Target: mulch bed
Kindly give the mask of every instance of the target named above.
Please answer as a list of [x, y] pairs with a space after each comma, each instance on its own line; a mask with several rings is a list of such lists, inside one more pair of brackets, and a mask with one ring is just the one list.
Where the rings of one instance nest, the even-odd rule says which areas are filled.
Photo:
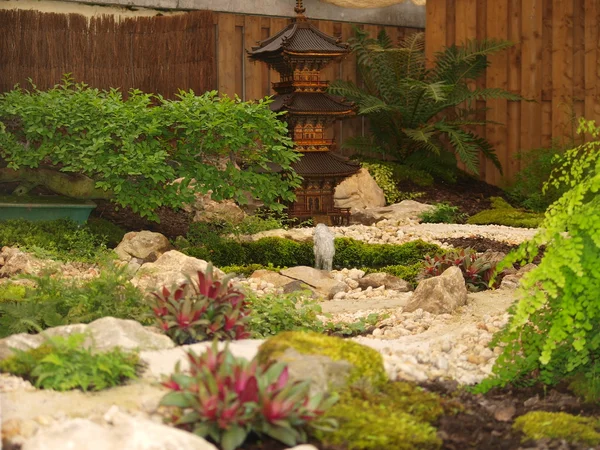
[[461, 212], [470, 216], [487, 209], [491, 208], [490, 197], [501, 197], [506, 199], [506, 193], [498, 187], [489, 184], [460, 172], [456, 183], [450, 183], [442, 181], [436, 181], [432, 186], [426, 187], [419, 186], [409, 182], [404, 182], [399, 185], [399, 189], [404, 192], [420, 193], [421, 195], [415, 199], [416, 201], [429, 204], [446, 202], [454, 206], [458, 206]]

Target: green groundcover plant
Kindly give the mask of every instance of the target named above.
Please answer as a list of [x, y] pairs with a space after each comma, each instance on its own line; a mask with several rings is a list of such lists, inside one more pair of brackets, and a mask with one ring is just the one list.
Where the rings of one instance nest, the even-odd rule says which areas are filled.
[[0, 371], [12, 373], [30, 380], [39, 388], [62, 391], [76, 389], [97, 391], [122, 384], [127, 380], [137, 378], [136, 372], [139, 361], [137, 353], [124, 352], [118, 347], [106, 352], [94, 352], [91, 347], [84, 347], [84, 342], [87, 337], [83, 334], [73, 334], [66, 337], [52, 337], [39, 347], [28, 351], [14, 350], [14, 355], [0, 362]]
[[37, 276], [25, 276], [28, 282], [24, 286], [17, 281], [0, 284], [0, 337], [23, 332], [31, 333], [46, 328], [76, 323], [88, 323], [100, 318], [108, 316], [126, 319], [132, 319], [148, 323], [147, 315], [149, 308], [144, 304], [142, 292], [130, 283], [126, 267], [116, 267], [111, 261], [105, 261], [100, 263], [100, 275], [89, 280], [70, 279], [49, 271]]
[[[270, 100], [248, 102], [218, 96], [216, 90], [197, 97], [193, 92], [180, 91], [177, 100], [167, 100], [160, 96], [132, 90], [125, 96], [115, 88], [108, 91], [91, 88], [83, 83], [74, 83], [70, 76], [65, 76], [62, 83], [44, 92], [33, 86], [31, 91], [18, 88], [0, 95], [0, 183], [20, 183], [15, 192], [23, 195], [36, 186], [43, 186], [59, 194], [75, 198], [108, 199], [120, 206], [128, 206], [141, 215], [157, 220], [156, 208], [163, 206], [176, 208], [193, 200], [195, 191], [206, 193], [210, 190], [215, 200], [232, 198], [241, 203], [247, 203], [247, 193], [263, 201], [265, 206], [282, 209], [279, 199], [292, 200], [300, 180], [289, 165], [299, 157], [292, 147], [285, 123], [269, 109]], [[283, 168], [282, 174], [267, 170], [267, 163], [275, 163]]]
[[478, 389], [482, 391], [509, 383], [530, 383], [536, 380], [551, 385], [574, 375], [597, 376], [600, 359], [600, 273], [600, 195], [600, 129], [594, 122], [581, 119], [578, 133], [593, 136], [591, 140], [565, 153], [546, 187], [567, 185], [568, 191], [548, 208], [539, 231], [533, 239], [521, 245], [518, 250], [508, 255], [498, 267], [498, 272], [516, 262], [528, 263], [537, 255], [539, 246], [546, 245], [545, 253], [538, 267], [523, 276], [518, 293], [520, 299], [510, 310], [511, 316], [508, 326], [495, 337], [492, 345], [503, 344], [504, 348], [494, 367], [494, 377], [482, 383]]
[[375, 40], [364, 31], [356, 30], [356, 37], [348, 41], [356, 54], [359, 72], [364, 83], [363, 88], [351, 82], [338, 80], [331, 83], [329, 91], [357, 103], [359, 114], [369, 118], [370, 135], [346, 140], [342, 145], [360, 152], [378, 152], [403, 164], [449, 178], [454, 178], [457, 157], [472, 173], [478, 173], [479, 152], [501, 170], [500, 163], [490, 143], [473, 131], [474, 126], [485, 125], [475, 101], [496, 98], [515, 100], [521, 98], [499, 88], [473, 88], [475, 80], [484, 74], [489, 64], [487, 57], [511, 46], [510, 42], [500, 40], [468, 41], [462, 46], [451, 46], [436, 55], [431, 69], [426, 67], [423, 33], [411, 34], [396, 48], [391, 38], [383, 30]]

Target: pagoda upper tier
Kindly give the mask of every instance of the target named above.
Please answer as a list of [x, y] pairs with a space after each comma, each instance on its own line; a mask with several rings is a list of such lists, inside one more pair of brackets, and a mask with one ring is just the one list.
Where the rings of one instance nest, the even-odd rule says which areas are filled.
[[340, 43], [340, 39], [328, 35], [320, 31], [307, 20], [303, 14], [299, 13], [292, 23], [275, 35], [260, 42], [248, 52], [250, 59], [264, 62], [281, 74], [283, 81], [291, 81], [294, 71], [301, 70], [309, 70], [318, 71], [334, 60], [342, 57], [351, 51], [346, 43]]

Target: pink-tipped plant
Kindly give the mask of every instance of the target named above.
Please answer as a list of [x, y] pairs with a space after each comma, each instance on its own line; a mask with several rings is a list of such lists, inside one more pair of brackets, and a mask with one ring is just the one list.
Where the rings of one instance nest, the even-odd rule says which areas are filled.
[[157, 326], [162, 330], [178, 344], [188, 344], [211, 339], [244, 339], [250, 336], [247, 327], [249, 308], [244, 294], [230, 286], [231, 275], [225, 277], [220, 281], [215, 280], [213, 276], [213, 266], [209, 264], [205, 273], [198, 272], [196, 282], [190, 278], [180, 285], [169, 289], [165, 287], [154, 293], [149, 301]]
[[473, 249], [469, 248], [465, 249], [455, 250], [433, 257], [426, 255], [424, 267], [418, 278], [420, 280], [440, 275], [448, 268], [454, 266], [458, 267], [462, 273], [467, 287], [470, 291], [475, 292], [485, 290], [489, 288], [489, 284], [496, 265], [486, 258], [477, 255]]
[[290, 381], [287, 366], [282, 363], [270, 364], [262, 367], [255, 358], [251, 361], [234, 357], [226, 346], [220, 352], [216, 341], [201, 355], [188, 351], [189, 370], [182, 372], [178, 363], [175, 372], [161, 384], [171, 390], [161, 401], [161, 405], [170, 407], [167, 419], [176, 426], [199, 435], [216, 443], [223, 450], [234, 450], [244, 443], [250, 434], [265, 435], [291, 446], [307, 440], [306, 428], [312, 426], [322, 429], [334, 429], [336, 424], [329, 419], [323, 419], [322, 415], [338, 398], [321, 395], [309, 396], [309, 382]]

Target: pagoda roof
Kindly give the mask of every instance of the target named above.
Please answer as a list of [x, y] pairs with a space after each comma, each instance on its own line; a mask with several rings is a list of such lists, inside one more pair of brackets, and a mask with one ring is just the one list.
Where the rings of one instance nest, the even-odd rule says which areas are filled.
[[301, 176], [347, 176], [356, 173], [360, 168], [360, 164], [349, 160], [347, 158], [333, 152], [328, 151], [326, 152], [310, 152], [304, 153], [300, 159], [292, 164], [293, 169]]
[[[304, 152], [299, 160], [291, 164], [296, 173], [304, 177], [342, 177], [351, 175], [357, 172], [360, 168], [360, 164], [349, 160], [345, 157], [330, 151], [322, 152]], [[281, 172], [281, 166], [274, 163], [267, 163], [268, 170], [275, 172]], [[265, 172], [265, 169], [259, 169], [258, 172]]]
[[322, 92], [292, 92], [294, 93], [276, 95], [273, 100], [270, 106], [271, 110], [276, 111], [286, 111], [297, 114], [314, 114], [337, 115], [353, 114], [356, 111], [352, 103], [344, 101], [342, 97], [339, 97]]
[[276, 34], [262, 41], [258, 42], [258, 46], [253, 47], [249, 54], [250, 58], [259, 60], [270, 59], [279, 56], [284, 53], [293, 54], [320, 55], [334, 57], [343, 55], [349, 52], [348, 46], [339, 42], [339, 39], [328, 35], [319, 30], [309, 22], [305, 20], [296, 20]]

